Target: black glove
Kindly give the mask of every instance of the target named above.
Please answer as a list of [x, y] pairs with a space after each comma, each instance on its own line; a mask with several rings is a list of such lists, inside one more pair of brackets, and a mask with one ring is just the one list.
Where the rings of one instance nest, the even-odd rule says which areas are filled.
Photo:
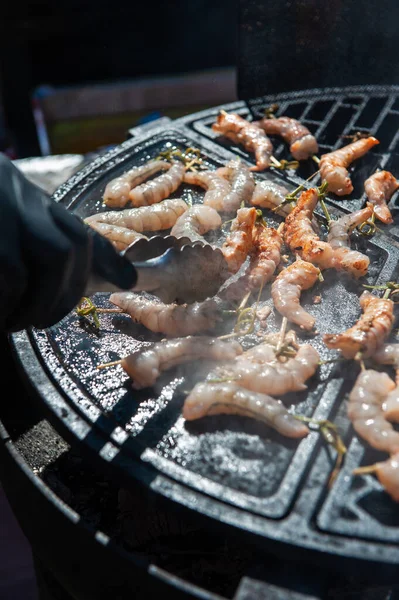
[[[87, 281], [91, 272], [110, 281], [122, 289], [129, 289], [136, 282], [136, 273], [132, 265], [113, 248], [112, 244], [95, 232], [76, 216], [52, 200], [41, 190], [25, 178], [17, 168], [4, 155], [0, 154], [0, 329], [9, 332], [17, 331], [32, 326], [44, 328], [55, 324], [75, 307], [84, 294]], [[100, 258], [107, 255], [107, 263], [102, 264]]]

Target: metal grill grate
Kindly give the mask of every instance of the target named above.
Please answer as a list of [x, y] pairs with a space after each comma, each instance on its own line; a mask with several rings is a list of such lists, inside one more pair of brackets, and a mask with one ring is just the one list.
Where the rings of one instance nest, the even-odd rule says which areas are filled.
[[[378, 576], [396, 581], [399, 552], [396, 539], [399, 524], [390, 501], [372, 477], [354, 478], [351, 474], [354, 465], [373, 462], [375, 456], [358, 443], [345, 416], [345, 397], [349, 380], [357, 375], [340, 366], [324, 365], [306, 393], [293, 397], [297, 411], [305, 415], [336, 420], [352, 454], [331, 491], [326, 486], [335, 459], [323, 445], [317, 433], [312, 433], [298, 445], [282, 439], [254, 423], [214, 417], [206, 424], [185, 425], [180, 417], [184, 391], [179, 373], [156, 390], [134, 393], [118, 371], [96, 370], [96, 365], [120, 358], [155, 337], [126, 318], [105, 316], [101, 340], [81, 329], [73, 313], [50, 331], [15, 334], [13, 339], [22, 365], [34, 386], [39, 390], [54, 426], [71, 440], [79, 440], [81, 448], [96, 456], [124, 481], [137, 479], [176, 502], [228, 526], [274, 549], [285, 551], [288, 547], [302, 559], [305, 549], [314, 560], [359, 568], [365, 565], [376, 581]], [[212, 169], [222, 165], [238, 153], [253, 161], [242, 149], [217, 139], [210, 128], [220, 107], [180, 119], [176, 124], [157, 129], [138, 140], [133, 139], [98, 159], [74, 177], [57, 192], [56, 198], [84, 217], [101, 209], [100, 199], [107, 181], [133, 165], [149, 159], [167, 143], [182, 147], [197, 146]], [[287, 94], [259, 101], [250, 108], [258, 111], [275, 100], [280, 103], [280, 112], [302, 119], [318, 132], [323, 151], [338, 147], [342, 142], [341, 135], [363, 127], [378, 136], [398, 107], [396, 91], [373, 93], [357, 89], [342, 93], [338, 90], [322, 93]], [[341, 330], [352, 324], [359, 311], [357, 299], [361, 285], [350, 281], [343, 282], [332, 273], [326, 273], [323, 302], [317, 306], [311, 301], [315, 291], [302, 295], [305, 309], [315, 312], [320, 332]], [[385, 236], [378, 233], [368, 244], [371, 261], [368, 283], [381, 283], [399, 276], [399, 248]], [[358, 176], [369, 175], [376, 166], [385, 167], [396, 153], [390, 151], [398, 137], [396, 132], [391, 137], [386, 133], [379, 153], [372, 153], [354, 167]], [[364, 200], [360, 196], [348, 201], [329, 198], [331, 212], [337, 215], [361, 205]], [[292, 189], [303, 181], [300, 173], [281, 173], [272, 169], [258, 176], [284, 178]], [[248, 106], [235, 102], [222, 108], [248, 116]], [[278, 159], [286, 156], [286, 148], [281, 144], [275, 146]], [[280, 321], [271, 315], [269, 329], [277, 329]], [[327, 356], [321, 342], [315, 341], [322, 358]], [[107, 297], [98, 297], [97, 304], [106, 305]], [[378, 491], [381, 501], [371, 501]]]
[[[284, 115], [300, 120], [315, 136], [319, 143], [319, 155], [330, 152], [350, 142], [346, 137], [357, 132], [368, 133], [376, 137], [381, 143], [351, 167], [352, 179], [354, 190], [349, 197], [341, 198], [329, 194], [328, 201], [348, 213], [365, 206], [366, 199], [363, 186], [365, 179], [378, 169], [387, 169], [399, 178], [399, 85], [390, 87], [361, 87], [284, 93], [243, 102], [232, 103], [223, 107], [227, 111], [234, 111], [246, 118], [260, 119], [264, 114], [264, 109], [274, 103], [279, 105], [276, 116]], [[241, 148], [217, 136], [211, 129], [217, 110], [212, 113], [208, 112], [201, 119], [201, 113], [181, 120], [185, 125], [241, 155], [253, 163], [253, 158]], [[297, 171], [280, 174], [282, 178], [297, 185], [309, 177], [318, 167], [311, 161], [303, 161]], [[270, 136], [274, 145], [274, 154], [278, 160], [290, 158], [288, 147], [278, 137]], [[384, 232], [399, 241], [399, 222], [384, 227]], [[392, 199], [390, 205], [395, 222], [399, 211], [399, 192]], [[312, 180], [312, 184], [320, 184], [320, 179], [316, 177]], [[263, 173], [264, 178], [270, 176], [268, 171]], [[270, 172], [276, 172], [271, 167]]]

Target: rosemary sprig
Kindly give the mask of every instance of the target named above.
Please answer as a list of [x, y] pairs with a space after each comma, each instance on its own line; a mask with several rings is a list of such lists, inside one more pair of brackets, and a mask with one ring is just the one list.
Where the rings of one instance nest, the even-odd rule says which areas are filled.
[[328, 420], [319, 420], [299, 415], [292, 415], [299, 420], [308, 423], [317, 427], [327, 444], [333, 447], [333, 448], [337, 453], [337, 457], [334, 468], [328, 482], [328, 487], [331, 487], [335, 480], [342, 466], [344, 456], [347, 451], [347, 449], [339, 434], [337, 427], [334, 423]]
[[100, 322], [98, 316], [98, 309], [88, 297], [83, 297], [80, 301], [76, 309], [77, 315], [82, 318], [86, 318], [90, 316], [92, 317], [92, 321], [89, 320], [90, 323], [94, 325], [97, 330], [100, 329]]
[[391, 296], [395, 295], [399, 293], [399, 284], [395, 282], [391, 281], [390, 281], [385, 284], [381, 285], [369, 285], [363, 284], [363, 288], [364, 287], [368, 289], [385, 290], [385, 292], [383, 296], [383, 299], [387, 299]]

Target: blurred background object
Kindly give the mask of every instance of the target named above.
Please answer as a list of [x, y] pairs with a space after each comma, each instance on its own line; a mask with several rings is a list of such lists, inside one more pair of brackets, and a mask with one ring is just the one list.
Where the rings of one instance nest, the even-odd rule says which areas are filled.
[[237, 12], [236, 2], [205, 0], [143, 3], [127, 2], [60, 0], [56, 3], [45, 0], [30, 4], [24, 0], [16, 0], [3, 7], [0, 25], [0, 78], [2, 93], [0, 124], [0, 150], [12, 152], [17, 158], [62, 153], [86, 153], [107, 145], [119, 143], [125, 139], [127, 129], [157, 116], [178, 117], [201, 108], [235, 100], [235, 79]]

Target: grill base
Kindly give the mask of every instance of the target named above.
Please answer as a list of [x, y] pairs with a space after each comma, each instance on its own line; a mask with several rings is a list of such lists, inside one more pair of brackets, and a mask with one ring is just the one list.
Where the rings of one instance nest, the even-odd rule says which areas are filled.
[[[397, 583], [399, 556], [397, 544], [397, 506], [379, 490], [380, 502], [375, 502], [375, 481], [363, 478], [361, 491], [351, 474], [355, 465], [372, 463], [375, 456], [359, 443], [345, 416], [345, 394], [348, 390], [347, 372], [337, 367], [332, 374], [325, 368], [308, 393], [295, 399], [297, 408], [308, 416], [335, 419], [350, 450], [343, 470], [330, 492], [326, 486], [334, 460], [314, 433], [299, 446], [280, 439], [254, 424], [230, 418], [184, 427], [178, 422], [183, 396], [167, 385], [165, 394], [135, 397], [128, 386], [123, 387], [119, 374], [95, 370], [96, 364], [119, 358], [128, 348], [125, 342], [147, 334], [132, 325], [129, 319], [118, 321], [118, 331], [113, 321], [105, 319], [103, 345], [80, 328], [75, 315], [70, 315], [58, 326], [48, 331], [16, 334], [13, 338], [17, 361], [33, 390], [37, 404], [51, 423], [84, 459], [93, 464], [119, 487], [133, 489], [139, 482], [151, 496], [161, 498], [167, 504], [194, 516], [194, 531], [202, 517], [203, 527], [236, 537], [248, 547], [257, 547], [263, 556], [270, 552], [283, 558], [317, 563], [319, 568], [334, 569], [339, 573], [356, 573], [374, 584]], [[243, 102], [193, 115], [133, 139], [96, 160], [58, 190], [55, 197], [82, 216], [99, 209], [99, 197], [107, 180], [159, 150], [164, 143], [172, 143], [180, 147], [199, 146], [214, 168], [237, 154], [249, 163], [254, 159], [240, 149], [215, 137], [210, 126], [220, 108], [248, 115], [248, 108]], [[384, 130], [386, 119], [399, 115], [398, 87], [372, 89], [368, 87], [281, 94], [251, 102], [253, 112], [274, 101], [280, 103], [280, 111], [314, 125], [322, 147], [329, 149], [342, 143], [339, 137], [358, 127], [370, 127], [377, 138]], [[325, 287], [326, 303], [320, 306], [320, 328], [340, 330], [358, 316], [355, 299], [361, 286], [344, 285], [327, 274]], [[399, 249], [394, 230], [387, 228], [387, 235], [377, 235], [369, 244], [372, 266], [369, 283], [378, 283], [397, 278]], [[383, 138], [381, 152], [373, 153], [360, 165], [361, 177], [395, 159], [397, 137], [396, 133], [390, 138]], [[334, 217], [359, 208], [365, 199], [355, 194], [352, 200], [326, 199]], [[292, 189], [303, 181], [304, 173], [277, 173], [272, 169], [258, 177], [272, 177], [284, 182]], [[332, 303], [334, 296], [342, 299], [346, 293], [346, 312]], [[286, 157], [286, 147], [276, 145], [276, 156]], [[220, 456], [227, 453], [231, 459], [221, 467]], [[135, 543], [144, 542], [141, 533]]]
[[[70, 448], [66, 441], [55, 431], [39, 410], [35, 410], [23, 387], [15, 386], [18, 378], [7, 353], [2, 358], [7, 367], [8, 383], [14, 382], [15, 398], [13, 402], [0, 404], [0, 476], [13, 510], [32, 548], [41, 600], [117, 600], [147, 599], [150, 594], [161, 594], [178, 599], [199, 598], [207, 600], [286, 600], [288, 596], [294, 600], [342, 599], [347, 593], [352, 600], [394, 600], [394, 590], [388, 587], [368, 586], [363, 582], [336, 572], [310, 566], [305, 563], [283, 560], [256, 547], [233, 535], [207, 528], [201, 518], [164, 504], [161, 497], [148, 496], [148, 490], [135, 486], [134, 490], [122, 489]], [[94, 533], [100, 531], [111, 539], [113, 547], [107, 553]], [[147, 567], [151, 564], [162, 570], [164, 582]], [[91, 532], [89, 536], [82, 536], [81, 526]], [[178, 587], [174, 577], [181, 578]]]

